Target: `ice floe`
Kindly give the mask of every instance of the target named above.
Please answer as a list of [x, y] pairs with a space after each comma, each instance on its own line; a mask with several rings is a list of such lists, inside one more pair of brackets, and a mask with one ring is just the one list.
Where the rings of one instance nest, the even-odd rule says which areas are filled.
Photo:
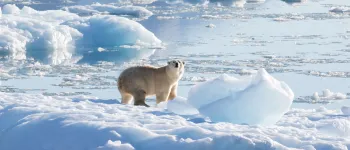
[[[75, 14], [60, 10], [37, 11], [31, 8], [26, 6], [21, 9], [14, 5], [6, 4], [3, 8], [3, 14], [0, 21], [1, 34], [0, 39], [0, 57], [18, 60], [33, 58], [38, 61], [43, 63], [52, 64], [73, 63], [80, 59], [84, 62], [92, 55], [96, 55], [95, 60], [90, 60], [94, 62], [102, 60], [111, 61], [123, 61], [137, 57], [141, 58], [150, 56], [156, 50], [152, 47], [163, 48], [161, 42], [153, 33], [149, 31], [140, 24], [132, 20], [123, 17], [113, 16], [95, 16], [81, 17]], [[125, 45], [132, 46], [138, 46], [138, 48], [124, 48]], [[98, 51], [99, 47], [108, 50], [103, 52]], [[124, 7], [125, 11], [129, 9]], [[120, 38], [122, 36], [125, 38]]]
[[198, 109], [200, 113], [208, 117], [214, 121], [222, 121], [236, 123], [259, 124], [274, 124], [289, 110], [294, 98], [294, 94], [287, 84], [277, 80], [267, 73], [265, 69], [260, 69], [254, 77], [240, 80], [227, 75], [223, 75], [219, 77], [196, 85], [192, 87], [188, 95], [188, 103]]
[[146, 19], [151, 16], [153, 15], [153, 13], [145, 8], [140, 6], [117, 6], [106, 4], [95, 3], [91, 5], [77, 5], [61, 8], [66, 11], [67, 11], [81, 15], [103, 14], [107, 14], [123, 16], [130, 16], [136, 18], [142, 19]]

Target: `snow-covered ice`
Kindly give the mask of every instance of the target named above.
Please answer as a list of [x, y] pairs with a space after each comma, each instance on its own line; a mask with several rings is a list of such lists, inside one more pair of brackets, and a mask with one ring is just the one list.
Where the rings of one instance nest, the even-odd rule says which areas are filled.
[[341, 93], [337, 92], [332, 92], [328, 89], [326, 89], [322, 92], [324, 93], [320, 96], [317, 92], [314, 93], [313, 98], [315, 100], [320, 100], [324, 99], [333, 100], [338, 100], [345, 99], [347, 98], [346, 94]]
[[323, 90], [321, 95], [317, 92], [313, 92], [315, 93], [311, 96], [298, 97], [296, 100], [296, 102], [300, 102], [315, 103], [331, 103], [332, 101], [341, 100], [345, 100], [350, 99], [350, 97], [346, 96], [348, 95], [343, 93], [337, 92], [333, 92], [328, 89], [324, 89], [326, 90]]
[[[142, 149], [299, 149], [316, 150], [350, 149], [350, 117], [349, 84], [350, 74], [348, 67], [350, 62], [349, 47], [349, 4], [343, 0], [305, 1], [301, 0], [51, 0], [0, 0], [0, 81], [0, 150], [15, 149]], [[119, 104], [120, 99], [115, 80], [123, 69], [130, 66], [149, 64], [159, 66], [174, 58], [184, 59], [186, 63], [186, 72], [179, 84], [178, 97], [155, 107], [147, 108]], [[155, 98], [146, 98], [150, 104], [155, 102]], [[210, 24], [218, 26], [209, 30]]]
[[193, 86], [189, 92], [188, 99], [188, 103], [189, 103], [199, 110], [200, 113], [209, 117], [213, 121], [219, 122], [222, 121], [234, 123], [259, 124], [269, 125], [275, 123], [289, 110], [294, 98], [294, 93], [288, 86], [286, 83], [277, 80], [267, 73], [265, 69], [260, 69], [255, 76], [250, 79], [242, 79], [240, 80], [225, 74], [214, 79]]
[[146, 19], [151, 16], [153, 15], [153, 13], [145, 8], [144, 7], [136, 6], [120, 6], [118, 7], [113, 5], [105, 4], [95, 3], [91, 5], [78, 5], [66, 7], [63, 8], [63, 10], [78, 14], [84, 15], [95, 14], [99, 14], [106, 13], [114, 15], [126, 15], [142, 19]]
[[[2, 7], [3, 14], [0, 22], [1, 32], [0, 42], [1, 56], [7, 58], [21, 60], [29, 58], [33, 58], [38, 61], [50, 64], [58, 64], [75, 61], [74, 57], [83, 57], [83, 61], [91, 55], [102, 55], [91, 61], [105, 60], [101, 56], [110, 56], [104, 61], [118, 61], [122, 55], [127, 59], [138, 57], [142, 58], [150, 56], [155, 50], [148, 48], [157, 47], [161, 47], [161, 42], [153, 33], [149, 31], [140, 24], [127, 18], [115, 16], [96, 16], [80, 17], [75, 14], [60, 10], [37, 11], [31, 8], [26, 6], [21, 9], [14, 5], [8, 4]], [[119, 48], [125, 45], [138, 46], [138, 49], [128, 48]], [[108, 52], [99, 52], [97, 48], [103, 48], [109, 50]], [[125, 11], [134, 8], [130, 8], [125, 8]], [[125, 38], [116, 38], [121, 36]], [[139, 50], [143, 48], [147, 50]]]
[[209, 28], [213, 28], [217, 27], [213, 24], [210, 24], [205, 27]]
[[[156, 107], [148, 108], [120, 104], [115, 99], [113, 104], [108, 100], [103, 100], [88, 96], [77, 96], [72, 98], [56, 96], [46, 96], [38, 94], [12, 94], [0, 92], [0, 126], [1, 134], [0, 149], [119, 149], [191, 149], [286, 149], [290, 148], [303, 149], [307, 147], [315, 149], [347, 149], [350, 145], [348, 125], [348, 118], [343, 116], [337, 116], [341, 112], [323, 108], [315, 110], [292, 109], [275, 125], [267, 127], [243, 125], [220, 122], [216, 123], [208, 122], [196, 115], [183, 117]], [[327, 132], [333, 132], [329, 136]]]
[[186, 98], [180, 97], [179, 96], [174, 99], [167, 102], [166, 107], [169, 111], [176, 113], [174, 114], [185, 115], [190, 115], [199, 114], [198, 110], [189, 104]]

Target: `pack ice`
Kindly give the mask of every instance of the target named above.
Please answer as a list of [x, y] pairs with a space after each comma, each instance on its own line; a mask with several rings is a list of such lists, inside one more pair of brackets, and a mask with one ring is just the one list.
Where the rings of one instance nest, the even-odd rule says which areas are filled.
[[[56, 10], [38, 11], [25, 6], [21, 10], [15, 5], [7, 4], [2, 7], [2, 15], [0, 21], [0, 58], [7, 58], [17, 60], [23, 60], [33, 58], [37, 61], [49, 64], [60, 64], [77, 60], [85, 60], [84, 63], [92, 63], [88, 61], [115, 61], [119, 59], [132, 58], [138, 57], [141, 58], [151, 55], [155, 50], [148, 47], [160, 47], [161, 42], [154, 34], [135, 21], [122, 17], [110, 15], [106, 16], [100, 15], [81, 17], [75, 14], [61, 10]], [[128, 13], [133, 11], [133, 7], [127, 7], [117, 10], [120, 12], [124, 11]], [[94, 59], [90, 59], [90, 55], [94, 55]]]
[[188, 103], [197, 109], [202, 115], [210, 117], [211, 120], [217, 122], [229, 122], [239, 124], [254, 124], [269, 125], [274, 124], [289, 110], [294, 98], [294, 94], [293, 92], [286, 83], [277, 80], [267, 73], [265, 69], [260, 69], [253, 77], [238, 79], [225, 74], [211, 80], [193, 86], [189, 92], [188, 97]]

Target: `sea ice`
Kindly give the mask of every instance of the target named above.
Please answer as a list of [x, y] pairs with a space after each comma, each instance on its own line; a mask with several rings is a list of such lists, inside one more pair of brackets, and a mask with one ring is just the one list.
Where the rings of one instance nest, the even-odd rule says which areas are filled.
[[2, 13], [5, 14], [19, 14], [20, 12], [20, 10], [16, 5], [12, 4], [6, 4], [8, 5], [4, 5], [2, 9]]
[[[187, 150], [194, 149], [248, 149], [253, 150], [264, 149], [268, 150], [279, 149], [283, 150], [292, 149], [347, 149], [350, 145], [350, 141], [348, 137], [349, 129], [348, 117], [339, 115], [336, 111], [324, 108], [315, 110], [310, 109], [292, 109], [282, 117], [278, 123], [269, 127], [244, 125], [222, 122], [218, 123], [208, 122], [204, 119], [188, 119], [199, 116], [181, 116], [166, 112], [161, 108], [149, 108], [118, 104], [110, 101], [84, 95], [71, 97], [53, 96], [45, 96], [40, 94], [4, 93], [0, 92], [0, 139], [0, 149], [107, 149], [138, 149], [142, 150], [151, 149]], [[185, 100], [180, 98], [176, 100]]]
[[99, 2], [97, 3], [105, 4], [109, 4], [124, 3], [128, 4], [132, 3], [137, 4], [149, 4], [158, 0], [81, 0], [77, 2], [79, 3], [77, 4], [86, 5], [93, 4]]
[[97, 14], [106, 13], [114, 15], [126, 15], [142, 19], [146, 19], [151, 16], [153, 15], [153, 13], [145, 8], [144, 7], [136, 6], [122, 6], [118, 7], [113, 5], [107, 4], [93, 3], [95, 4], [89, 5], [78, 5], [66, 7], [62, 8], [63, 10], [78, 14]]
[[[151, 32], [135, 21], [123, 17], [113, 16], [104, 16], [100, 15], [84, 17], [81, 17], [75, 14], [60, 10], [37, 11], [29, 7], [24, 6], [21, 10], [15, 5], [8, 4], [3, 6], [2, 10], [3, 14], [0, 21], [0, 52], [0, 57], [19, 60], [33, 58], [37, 61], [47, 64], [51, 64], [74, 63], [82, 57], [83, 62], [91, 63], [86, 60], [90, 60], [93, 54], [95, 60], [91, 60], [92, 62], [99, 61], [116, 61], [122, 59], [142, 58], [150, 56], [156, 50], [152, 47], [162, 48], [160, 40]], [[133, 11], [134, 7], [125, 7], [122, 11]], [[126, 48], [120, 47], [125, 45], [132, 46], [138, 46], [138, 49], [132, 48]], [[98, 51], [99, 48], [103, 48], [107, 51]]]
[[244, 79], [240, 80], [227, 75], [223, 75], [217, 78], [193, 86], [190, 91], [188, 97], [188, 103], [192, 105], [199, 110], [200, 113], [209, 117], [212, 121], [221, 122], [242, 123], [251, 124], [264, 124], [268, 125], [276, 123], [289, 109], [292, 103], [294, 96], [293, 91], [283, 82], [277, 80], [267, 73], [264, 69], [260, 69], [257, 74], [250, 79]]
[[[148, 57], [154, 53], [155, 49], [162, 48], [162, 41], [158, 39], [155, 35], [144, 27], [139, 23], [135, 21], [122, 17], [116, 16], [112, 16], [97, 15], [87, 18], [82, 18], [78, 20], [66, 22], [66, 24], [79, 30], [84, 36], [84, 37], [76, 42], [76, 46], [82, 48], [77, 48], [75, 52], [83, 54], [83, 58], [79, 62], [83, 63], [87, 63], [99, 61], [117, 61], [124, 62], [128, 59], [133, 58], [140, 58], [140, 59]], [[104, 48], [105, 50], [101, 52], [97, 49]], [[84, 47], [88, 47], [92, 49], [84, 49]], [[123, 37], [121, 38], [115, 38], [117, 37]]]

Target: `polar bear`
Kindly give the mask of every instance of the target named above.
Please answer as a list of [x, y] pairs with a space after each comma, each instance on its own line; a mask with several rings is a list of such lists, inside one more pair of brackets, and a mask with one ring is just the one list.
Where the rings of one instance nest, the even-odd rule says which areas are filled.
[[184, 61], [175, 59], [175, 60], [168, 61], [167, 65], [162, 67], [157, 68], [152, 66], [137, 66], [128, 68], [121, 73], [118, 79], [118, 89], [122, 97], [122, 104], [128, 104], [132, 97], [134, 98], [134, 105], [142, 105], [148, 107], [150, 106], [145, 103], [146, 96], [156, 95], [156, 104], [159, 104], [161, 102], [174, 99], [177, 95], [177, 89], [179, 80], [182, 78], [184, 71], [184, 67], [185, 63]]

